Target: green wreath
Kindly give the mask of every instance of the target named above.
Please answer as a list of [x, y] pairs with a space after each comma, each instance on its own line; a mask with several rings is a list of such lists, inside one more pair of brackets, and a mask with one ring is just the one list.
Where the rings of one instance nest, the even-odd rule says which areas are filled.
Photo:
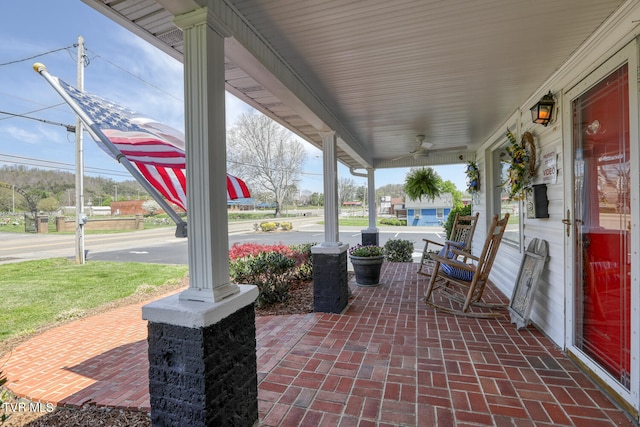
[[480, 181], [479, 174], [479, 170], [477, 164], [473, 161], [468, 161], [467, 166], [465, 172], [467, 179], [467, 191], [471, 194], [476, 194], [479, 190], [479, 185]]
[[510, 157], [508, 160], [502, 160], [509, 164], [507, 179], [500, 186], [507, 186], [509, 193], [509, 200], [524, 200], [526, 196], [526, 192], [532, 179], [536, 174], [536, 152], [533, 135], [529, 132], [525, 132], [522, 136], [520, 144], [517, 142], [515, 137], [511, 131], [507, 129], [507, 137], [510, 143], [506, 150], [506, 154]]

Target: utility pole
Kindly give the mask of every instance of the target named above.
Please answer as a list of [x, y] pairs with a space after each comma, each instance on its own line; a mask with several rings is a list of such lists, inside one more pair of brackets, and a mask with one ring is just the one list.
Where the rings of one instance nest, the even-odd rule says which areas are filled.
[[[75, 155], [76, 159], [76, 220], [76, 263], [85, 265], [84, 232], [84, 226], [86, 222], [86, 216], [84, 210], [84, 194], [83, 175], [84, 171], [83, 148], [83, 135], [82, 122], [77, 115], [76, 120], [75, 140], [76, 144], [76, 151]], [[85, 60], [84, 45], [84, 40], [82, 36], [78, 36], [77, 67], [77, 87], [79, 91], [84, 91], [84, 64]]]

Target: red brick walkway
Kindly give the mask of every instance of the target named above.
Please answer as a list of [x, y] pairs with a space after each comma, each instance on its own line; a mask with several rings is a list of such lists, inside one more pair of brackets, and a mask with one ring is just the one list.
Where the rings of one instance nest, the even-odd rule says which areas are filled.
[[[416, 264], [384, 263], [382, 286], [375, 288], [352, 287], [354, 296], [344, 314], [315, 314], [256, 318], [260, 422], [262, 426], [479, 426], [633, 426], [632, 422], [533, 326], [519, 331], [506, 318], [489, 320], [458, 317], [435, 311], [421, 302], [427, 279], [415, 273]], [[0, 361], [0, 366], [9, 379], [8, 387], [16, 394], [35, 400], [70, 406], [90, 404], [149, 410], [147, 371], [146, 321], [141, 320], [141, 304], [121, 308], [53, 329], [25, 342]], [[492, 299], [500, 298], [488, 289], [487, 296]]]

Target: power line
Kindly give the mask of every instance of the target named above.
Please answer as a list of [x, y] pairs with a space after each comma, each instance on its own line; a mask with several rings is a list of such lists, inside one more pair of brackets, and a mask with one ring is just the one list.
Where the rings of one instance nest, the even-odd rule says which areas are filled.
[[[184, 102], [184, 100], [172, 94], [153, 84], [141, 77], [102, 56], [98, 53], [88, 48], [86, 50], [93, 53], [95, 58], [101, 59], [114, 67], [140, 81], [146, 85], [180, 102]], [[69, 51], [69, 49], [78, 47], [77, 43], [72, 44], [72, 45], [52, 50], [28, 57], [3, 63], [0, 63], [0, 67], [27, 61], [57, 52], [65, 50]], [[90, 61], [89, 57], [84, 55], [85, 66], [89, 65]]]
[[21, 59], [11, 61], [4, 63], [0, 63], [0, 67], [22, 62], [23, 62], [37, 58], [43, 56], [60, 51], [65, 50], [67, 50], [71, 48], [77, 47], [77, 43], [74, 43], [73, 45], [53, 50], [42, 53], [29, 57]]
[[48, 124], [60, 126], [65, 127], [68, 132], [75, 133], [75, 126], [61, 123], [39, 118], [33, 117], [28, 116], [24, 114], [19, 114], [2, 111], [0, 111], [0, 114], [3, 114], [15, 117], [23, 118], [41, 122]]
[[[75, 171], [75, 166], [74, 164], [34, 158], [4, 154], [0, 153], [0, 162], [9, 162], [15, 164], [30, 166], [46, 167], [52, 169], [72, 170]], [[127, 172], [95, 167], [86, 167], [85, 172], [100, 174], [101, 173], [112, 176], [127, 177], [131, 177]], [[2, 159], [2, 157], [9, 158], [7, 159]]]
[[[3, 113], [12, 116], [25, 116], [28, 114], [32, 114], [36, 112], [44, 111], [44, 110], [56, 108], [63, 105], [68, 105], [65, 103], [61, 103], [50, 106], [46, 106], [38, 109], [25, 112], [20, 115], [14, 113], [10, 113], [2, 112]], [[8, 120], [14, 117], [6, 117], [4, 118], [0, 118], [0, 121], [4, 120]]]
[[116, 68], [138, 80], [164, 94], [171, 97], [180, 102], [183, 102], [183, 100], [164, 90], [143, 79], [142, 77], [138, 76], [131, 72], [118, 65], [87, 48], [87, 51], [94, 52], [94, 58], [99, 58]]

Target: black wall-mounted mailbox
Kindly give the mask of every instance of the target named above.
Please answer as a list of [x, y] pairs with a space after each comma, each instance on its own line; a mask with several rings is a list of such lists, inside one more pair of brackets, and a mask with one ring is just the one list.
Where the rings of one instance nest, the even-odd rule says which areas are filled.
[[547, 187], [546, 184], [536, 184], [531, 187], [531, 190], [527, 192], [526, 203], [526, 210], [527, 218], [549, 218], [548, 209]]

